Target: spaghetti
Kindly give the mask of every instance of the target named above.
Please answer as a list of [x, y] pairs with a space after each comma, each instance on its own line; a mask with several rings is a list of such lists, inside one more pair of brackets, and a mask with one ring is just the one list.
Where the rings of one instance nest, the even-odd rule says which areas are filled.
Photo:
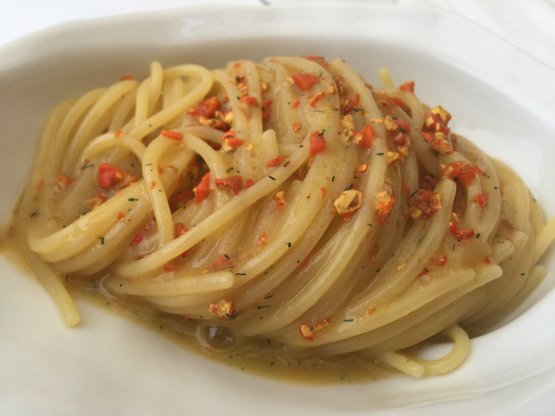
[[[79, 314], [65, 286], [66, 282], [94, 282], [101, 292], [120, 303], [156, 311], [196, 333], [208, 349], [251, 351], [260, 347], [260, 339], [274, 341], [266, 347], [296, 363], [315, 356], [324, 360], [348, 355], [417, 377], [447, 373], [461, 365], [470, 350], [469, 336], [487, 330], [537, 285], [546, 272], [537, 262], [554, 237], [555, 222], [546, 223], [540, 208], [516, 173], [449, 129], [450, 114], [440, 106], [431, 108], [417, 100], [413, 81], [395, 87], [386, 71], [381, 71], [382, 88], [370, 87], [346, 62], [315, 57], [274, 57], [258, 63], [238, 60], [217, 71], [190, 64], [165, 68], [155, 61], [143, 82], [126, 77], [107, 88], [96, 89], [56, 106], [44, 130], [36, 164], [17, 211], [16, 237], [34, 274], [56, 301], [68, 326], [79, 323]], [[442, 358], [424, 361], [406, 350], [437, 335], [453, 341], [452, 351]]]

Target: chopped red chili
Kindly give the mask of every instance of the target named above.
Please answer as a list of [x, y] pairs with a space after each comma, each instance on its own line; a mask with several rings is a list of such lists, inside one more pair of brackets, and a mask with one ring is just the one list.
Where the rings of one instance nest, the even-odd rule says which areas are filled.
[[170, 130], [162, 130], [160, 134], [163, 136], [173, 140], [180, 141], [183, 139], [183, 134], [179, 132]]
[[484, 171], [476, 165], [472, 165], [461, 161], [459, 161], [446, 165], [442, 170], [442, 176], [452, 179], [457, 179], [462, 185], [467, 186], [471, 184], [475, 179], [478, 174], [485, 175]]
[[63, 174], [59, 174], [56, 178], [59, 189], [62, 190], [66, 189], [75, 179], [71, 177]]
[[413, 93], [414, 91], [415, 82], [413, 81], [407, 81], [399, 86], [399, 90], [400, 88], [401, 90]]
[[388, 222], [395, 203], [395, 197], [385, 190], [377, 194], [375, 204], [378, 217], [378, 222], [382, 224]]
[[431, 218], [441, 207], [441, 203], [439, 195], [432, 190], [424, 189], [419, 189], [409, 198], [409, 208], [410, 214], [413, 219], [421, 219], [425, 220]]
[[276, 167], [281, 165], [285, 160], [285, 158], [281, 155], [279, 155], [267, 162], [266, 166], [270, 168]]
[[325, 150], [326, 148], [326, 142], [324, 137], [322, 133], [317, 131], [312, 131], [310, 135], [309, 142], [310, 140], [310, 149], [309, 151], [311, 156], [314, 156], [319, 153]]
[[329, 64], [326, 59], [322, 56], [308, 55], [309, 56], [304, 56], [305, 59], [310, 60], [317, 63], [323, 67], [326, 68], [330, 65]]
[[220, 255], [216, 261], [209, 266], [208, 265], [208, 269], [214, 271], [214, 270], [218, 270], [226, 268], [232, 268], [234, 267], [234, 263], [228, 256], [224, 255]]
[[258, 100], [255, 97], [247, 95], [240, 98], [240, 102], [249, 105], [256, 105], [258, 104]]
[[354, 135], [354, 141], [360, 148], [365, 149], [370, 148], [373, 144], [375, 137], [375, 132], [371, 125], [367, 125]]
[[200, 101], [197, 106], [189, 110], [189, 114], [202, 117], [211, 118], [214, 116], [216, 111], [220, 108], [221, 104], [219, 100], [215, 97], [210, 97], [210, 98]]
[[474, 230], [464, 227], [459, 227], [458, 223], [456, 222], [450, 222], [449, 227], [451, 233], [457, 240], [458, 241], [467, 240], [475, 237], [475, 233]]
[[359, 93], [355, 93], [346, 103], [343, 107], [342, 110], [342, 114], [347, 114], [353, 110], [357, 105], [359, 105], [360, 100], [360, 96]]
[[238, 194], [243, 187], [243, 178], [239, 175], [233, 175], [226, 178], [219, 178], [215, 179], [215, 186], [231, 190], [234, 194]]
[[480, 208], [484, 208], [487, 204], [487, 196], [485, 193], [481, 192], [474, 197], [475, 202], [477, 203]]
[[235, 132], [233, 130], [229, 130], [222, 135], [222, 140], [224, 144], [224, 151], [226, 147], [226, 144], [229, 148], [229, 150], [238, 148], [246, 142], [242, 139], [237, 137]]
[[395, 122], [400, 129], [406, 132], [410, 131], [410, 123], [405, 120], [401, 119], [395, 119]]
[[206, 199], [210, 193], [210, 172], [207, 172], [202, 178], [198, 185], [193, 190], [193, 191], [195, 195], [195, 200], [198, 204], [199, 203]]
[[174, 236], [177, 237], [178, 237], [184, 234], [188, 231], [188, 228], [182, 223], [175, 223], [174, 226]]
[[319, 91], [317, 94], [312, 97], [309, 101], [309, 105], [312, 107], [316, 107], [316, 106], [322, 97], [325, 95], [323, 91]]
[[104, 189], [109, 189], [121, 181], [123, 177], [122, 171], [118, 168], [110, 164], [106, 163], [102, 163], [98, 166], [97, 177], [97, 181], [99, 186]]
[[291, 76], [297, 88], [302, 91], [307, 91], [311, 89], [315, 85], [319, 82], [319, 77], [312, 74], [304, 73], [293, 73]]

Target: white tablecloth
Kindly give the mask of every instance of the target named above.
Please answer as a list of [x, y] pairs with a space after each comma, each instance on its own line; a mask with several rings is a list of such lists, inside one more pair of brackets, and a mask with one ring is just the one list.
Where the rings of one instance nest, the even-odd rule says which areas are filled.
[[[390, 4], [419, 4], [442, 8], [459, 14], [479, 24], [555, 69], [555, 0], [529, 0], [525, 1], [507, 0], [354, 0], [359, 3]], [[221, 0], [217, 1], [187, 0], [96, 0], [92, 2], [84, 2], [72, 0], [51, 0], [47, 1], [25, 0], [0, 0], [0, 46], [34, 31], [68, 21], [113, 15], [156, 10], [170, 9], [188, 5], [227, 4], [253, 5], [263, 7], [274, 5], [285, 5], [300, 4], [299, 0]], [[341, 0], [310, 0], [305, 3], [337, 2], [344, 4]]]

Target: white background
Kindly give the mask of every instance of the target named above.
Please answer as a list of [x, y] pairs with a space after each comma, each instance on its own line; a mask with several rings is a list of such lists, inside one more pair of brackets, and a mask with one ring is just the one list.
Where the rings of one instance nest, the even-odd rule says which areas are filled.
[[[479, 24], [548, 65], [555, 69], [555, 0], [528, 0], [524, 1], [512, 0], [358, 0], [357, 3], [428, 5], [448, 10], [461, 15]], [[287, 5], [300, 4], [299, 0], [221, 0], [217, 1], [187, 0], [96, 0], [92, 1], [60, 0], [39, 1], [33, 0], [0, 0], [0, 46], [34, 31], [68, 21], [113, 15], [169, 9], [198, 4], [231, 4], [260, 6], [271, 5]], [[338, 2], [342, 0], [312, 0], [305, 3], [320, 3]]]

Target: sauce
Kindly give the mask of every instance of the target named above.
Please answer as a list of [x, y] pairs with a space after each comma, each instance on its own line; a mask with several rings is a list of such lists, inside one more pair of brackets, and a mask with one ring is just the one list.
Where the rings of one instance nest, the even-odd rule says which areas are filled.
[[[384, 377], [387, 373], [383, 368], [354, 356], [324, 360], [315, 357], [298, 362], [288, 356], [282, 346], [274, 345], [275, 341], [263, 337], [256, 341], [232, 346], [237, 343], [234, 334], [228, 328], [209, 326], [199, 327], [195, 322], [171, 315], [162, 313], [131, 298], [117, 298], [104, 291], [98, 280], [88, 279], [76, 280], [68, 282], [67, 288], [76, 303], [88, 302], [125, 317], [135, 324], [149, 328], [156, 336], [162, 335], [169, 341], [188, 351], [208, 359], [212, 359], [237, 370], [251, 373], [285, 382], [317, 385], [358, 383], [367, 382]], [[13, 237], [9, 236], [0, 240], [0, 254], [19, 268], [23, 275], [32, 275]]]

